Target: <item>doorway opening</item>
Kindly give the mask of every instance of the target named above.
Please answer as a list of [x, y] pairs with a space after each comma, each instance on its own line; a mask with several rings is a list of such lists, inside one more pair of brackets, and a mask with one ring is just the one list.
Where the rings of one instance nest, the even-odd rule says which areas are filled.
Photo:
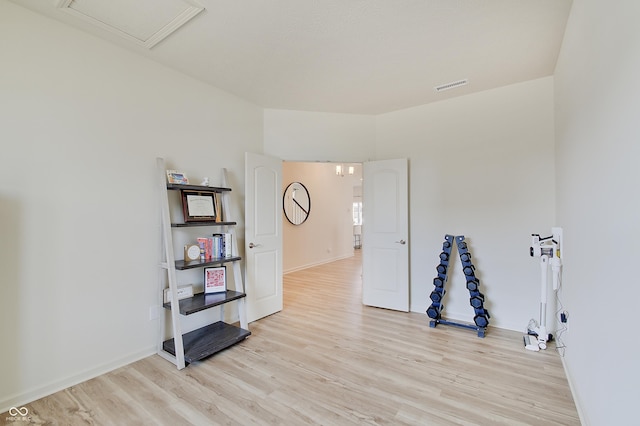
[[301, 225], [295, 225], [283, 219], [283, 273], [285, 274], [353, 256], [362, 246], [362, 163], [308, 162], [284, 161], [282, 166], [283, 204], [294, 202], [285, 198], [284, 189], [295, 182], [301, 183], [308, 191], [310, 202], [308, 217]]

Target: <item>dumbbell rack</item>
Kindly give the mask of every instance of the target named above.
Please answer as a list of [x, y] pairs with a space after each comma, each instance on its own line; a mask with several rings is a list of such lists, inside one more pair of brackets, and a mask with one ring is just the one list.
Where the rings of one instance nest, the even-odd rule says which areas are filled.
[[[439, 324], [451, 325], [476, 330], [479, 337], [485, 337], [486, 329], [489, 323], [490, 314], [484, 307], [485, 296], [479, 290], [480, 281], [475, 275], [475, 267], [471, 261], [471, 254], [468, 249], [464, 236], [454, 236], [447, 234], [443, 243], [443, 249], [440, 255], [440, 262], [436, 268], [438, 275], [433, 281], [435, 289], [430, 296], [432, 303], [427, 310], [427, 315], [431, 318], [430, 327], [434, 328]], [[442, 302], [446, 293], [445, 287], [448, 279], [448, 272], [454, 240], [456, 244], [466, 280], [466, 286], [470, 294], [470, 304], [474, 309], [474, 321], [475, 325], [455, 322], [443, 319], [441, 315], [444, 306]]]

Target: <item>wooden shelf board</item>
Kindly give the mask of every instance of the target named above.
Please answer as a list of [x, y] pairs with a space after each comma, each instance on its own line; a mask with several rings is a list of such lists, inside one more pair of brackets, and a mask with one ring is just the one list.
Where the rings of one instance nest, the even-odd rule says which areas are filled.
[[192, 227], [213, 226], [230, 226], [237, 225], [237, 222], [225, 222], [205, 221], [201, 221], [199, 222], [177, 223], [171, 223], [171, 227], [177, 228], [184, 227]]
[[167, 183], [167, 190], [188, 190], [206, 192], [226, 192], [231, 191], [231, 188], [217, 187], [203, 186], [199, 185], [181, 184], [173, 184]]
[[238, 261], [242, 258], [238, 256], [233, 256], [235, 257], [219, 258], [203, 261], [199, 260], [189, 261], [179, 260], [175, 261], [175, 268], [179, 270], [183, 270], [201, 267], [208, 266], [212, 266], [221, 265], [225, 263]]
[[[183, 335], [183, 342], [186, 362], [191, 363], [200, 360], [223, 350], [235, 344], [240, 342], [252, 333], [247, 330], [219, 321]], [[167, 352], [175, 356], [175, 347], [174, 338], [163, 342], [163, 349]]]
[[[180, 300], [179, 305], [180, 313], [183, 315], [188, 315], [233, 301], [240, 299], [246, 296], [245, 293], [228, 290], [224, 292], [208, 294], [202, 293], [197, 294], [192, 297]], [[166, 303], [162, 305], [167, 309], [171, 309], [171, 303]]]

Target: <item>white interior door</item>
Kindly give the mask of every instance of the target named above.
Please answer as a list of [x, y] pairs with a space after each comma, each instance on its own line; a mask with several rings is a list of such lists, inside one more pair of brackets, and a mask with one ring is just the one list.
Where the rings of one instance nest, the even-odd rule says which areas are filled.
[[409, 312], [409, 252], [408, 229], [408, 170], [407, 159], [397, 159], [363, 163], [363, 245], [363, 304], [370, 306]]
[[282, 310], [283, 305], [282, 282], [282, 200], [281, 196], [282, 168], [282, 160], [253, 153], [245, 153], [245, 237], [246, 277], [246, 293], [247, 315], [249, 323], [253, 321]]

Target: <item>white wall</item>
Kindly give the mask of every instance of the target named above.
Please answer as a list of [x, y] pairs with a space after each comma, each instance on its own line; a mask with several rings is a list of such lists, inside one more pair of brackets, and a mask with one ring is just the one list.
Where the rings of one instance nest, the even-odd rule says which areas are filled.
[[629, 0], [610, 2], [585, 0], [574, 1], [556, 71], [557, 217], [565, 232], [564, 289], [565, 308], [569, 311], [565, 364], [585, 425], [637, 424], [638, 384], [640, 380], [640, 344], [637, 337], [638, 285], [637, 265], [640, 254], [638, 243], [640, 236], [640, 199], [638, 195], [640, 147], [639, 139], [640, 83], [637, 77], [640, 73], [640, 36], [637, 19], [640, 14], [640, 3]]
[[302, 225], [294, 226], [283, 217], [283, 269], [285, 273], [337, 260], [353, 255], [353, 227], [352, 208], [354, 187], [360, 184], [361, 168], [358, 166], [358, 173], [352, 176], [346, 175], [342, 177], [335, 174], [335, 163], [283, 162], [283, 191], [292, 182], [302, 182], [308, 190], [311, 198], [311, 209], [309, 217]]
[[[410, 190], [411, 310], [424, 313], [430, 302], [429, 298], [445, 234], [465, 235], [481, 285], [480, 290], [486, 295], [485, 306], [491, 314], [490, 325], [523, 331], [531, 317], [537, 317], [540, 289], [539, 265], [527, 255], [531, 232], [546, 233], [554, 224], [554, 180], [552, 100], [553, 92], [552, 78], [545, 78], [463, 97], [377, 116], [377, 158], [410, 158]], [[473, 309], [469, 304], [469, 293], [458, 261], [454, 265], [454, 275], [447, 286], [448, 292], [445, 298], [445, 316], [459, 320], [473, 321]]]
[[365, 115], [329, 113], [319, 113], [299, 111], [265, 109], [264, 114], [264, 150], [266, 154], [293, 161], [319, 161], [360, 162], [375, 158], [375, 116]]
[[[270, 110], [265, 111], [265, 151], [294, 159], [297, 155], [309, 160], [340, 158], [341, 148], [349, 158], [362, 159], [410, 158], [410, 168], [412, 311], [423, 312], [428, 308], [432, 282], [445, 233], [464, 234], [469, 242], [490, 313], [492, 325], [519, 330], [524, 329], [531, 317], [537, 316], [540, 290], [538, 263], [527, 255], [531, 233], [549, 231], [554, 224], [553, 79], [546, 78], [465, 97], [377, 116], [373, 122], [376, 141], [375, 150], [368, 146], [370, 118], [363, 116]], [[455, 269], [447, 297], [447, 315], [458, 320], [472, 320], [473, 313], [460, 269]], [[312, 148], [308, 154], [300, 141], [311, 141]]]
[[[555, 192], [553, 125], [553, 78], [545, 78], [450, 100], [376, 116], [374, 121], [362, 116], [269, 110], [265, 114], [265, 151], [286, 157], [291, 153], [311, 160], [340, 158], [341, 148], [348, 156], [375, 159], [409, 158], [410, 178], [411, 310], [424, 313], [430, 303], [429, 296], [445, 233], [466, 235], [471, 250], [493, 325], [523, 331], [530, 318], [538, 316], [540, 292], [539, 263], [528, 256], [531, 232], [546, 233], [554, 226]], [[449, 318], [472, 322], [473, 314], [461, 269], [456, 263], [446, 299], [446, 314]], [[365, 145], [371, 131], [363, 128], [373, 124], [376, 143], [374, 149]], [[303, 151], [305, 141], [311, 141], [310, 154]], [[322, 142], [338, 140], [339, 144]]]
[[244, 177], [244, 151], [262, 151], [262, 109], [78, 31], [4, 1], [0, 3], [0, 144], [0, 341], [0, 412], [155, 352], [156, 321], [149, 321], [149, 307], [157, 302], [160, 250], [160, 231], [155, 157], [161, 156], [196, 180], [208, 175], [214, 184], [219, 183], [221, 166], [229, 169], [240, 225]]

